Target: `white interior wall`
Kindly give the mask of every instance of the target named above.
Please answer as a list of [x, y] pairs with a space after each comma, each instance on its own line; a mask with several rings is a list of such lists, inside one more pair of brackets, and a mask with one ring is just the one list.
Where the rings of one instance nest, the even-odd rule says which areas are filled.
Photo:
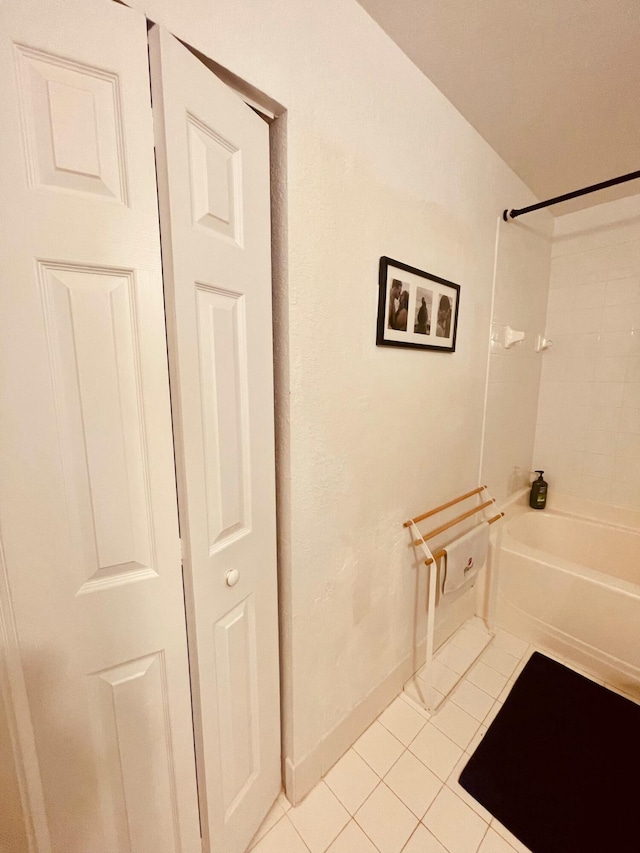
[[11, 735], [8, 722], [9, 716], [0, 697], [0, 849], [0, 853], [28, 853], [29, 847], [20, 797], [20, 789], [18, 775], [15, 769]]
[[552, 491], [640, 511], [640, 194], [558, 217], [554, 229], [548, 311], [547, 330], [555, 345], [545, 356], [538, 412], [534, 465], [543, 469]]
[[[286, 458], [279, 459], [290, 475], [280, 480], [279, 510], [288, 521], [280, 569], [289, 604], [284, 627], [285, 735], [289, 781], [297, 796], [309, 788], [400, 687], [411, 663], [416, 583], [403, 519], [476, 485], [479, 468], [497, 217], [505, 206], [535, 201], [530, 192], [447, 101], [353, 0], [273, 0], [269, 2], [140, 0], [134, 4], [189, 43], [287, 108], [287, 119], [286, 260], [288, 335], [288, 387], [279, 386], [277, 404], [287, 426]], [[385, 254], [461, 284], [458, 351], [453, 354], [375, 348], [378, 259]]]
[[[541, 371], [546, 352], [536, 352], [536, 338], [545, 331], [553, 223], [553, 218], [547, 210], [541, 210], [508, 222], [500, 221], [496, 252], [495, 288], [493, 306], [482, 471], [481, 477], [499, 503], [530, 483]], [[507, 326], [525, 333], [524, 340], [508, 348], [504, 347], [504, 334]]]

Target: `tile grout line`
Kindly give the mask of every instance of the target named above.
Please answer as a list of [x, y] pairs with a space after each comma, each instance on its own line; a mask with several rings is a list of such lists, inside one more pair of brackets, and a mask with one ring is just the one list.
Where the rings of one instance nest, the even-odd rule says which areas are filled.
[[[375, 843], [370, 837], [366, 831], [355, 818], [355, 814], [351, 818], [356, 825], [370, 842], [378, 853], [380, 853], [378, 846]], [[359, 808], [370, 798], [368, 796]], [[375, 787], [374, 790], [375, 791], [378, 786]], [[372, 791], [370, 795], [373, 794], [373, 791]]]
[[[397, 739], [403, 745], [405, 749], [408, 748], [391, 730], [384, 722], [383, 723], [379, 716], [377, 719], [377, 720], [387, 731], [395, 737], [396, 737], [396, 741]], [[427, 719], [423, 718], [422, 719], [422, 725], [420, 731], [428, 721]], [[390, 707], [390, 705], [399, 697], [395, 697], [397, 698], [393, 700], [392, 701], [388, 707]], [[419, 716], [421, 716], [416, 710], [415, 713]], [[417, 736], [418, 733], [413, 737]], [[382, 716], [383, 711], [380, 716]], [[399, 695], [401, 695], [400, 693]], [[386, 708], [385, 710], [387, 710]]]
[[[367, 765], [375, 774], [381, 781], [383, 778], [367, 760], [355, 747], [356, 744], [360, 738], [358, 738], [354, 744], [349, 748], [354, 750], [358, 755]], [[408, 748], [403, 745], [395, 735], [391, 732], [381, 723], [380, 724], [387, 733], [393, 737], [403, 749], [403, 751]], [[377, 722], [379, 722], [377, 717], [372, 724], [367, 728], [361, 737]], [[321, 781], [325, 778], [324, 778], [319, 781]]]
[[412, 833], [407, 840], [407, 841], [403, 847], [401, 853], [406, 849], [406, 847], [419, 829], [421, 825], [423, 825], [421, 820], [418, 824]]
[[[365, 731], [379, 723], [385, 733], [391, 736], [401, 749], [400, 753], [382, 773], [373, 767], [369, 760], [357, 750], [355, 742], [350, 748], [374, 775], [376, 780], [375, 786], [353, 812], [347, 807], [338, 794], [327, 784], [328, 789], [346, 813], [348, 819], [324, 849], [325, 853], [345, 831], [351, 821], [379, 853], [379, 849], [364, 827], [355, 816], [359, 812], [383, 784], [387, 793], [398, 801], [417, 823], [410, 835], [403, 844], [403, 851], [421, 826], [431, 832], [426, 820], [436, 801], [444, 789], [477, 817], [486, 827], [475, 853], [482, 847], [492, 827], [503, 842], [515, 853], [515, 848], [493, 827], [495, 816], [489, 821], [464, 800], [455, 789], [456, 780], [451, 778], [455, 767], [444, 780], [436, 773], [417, 755], [411, 749], [415, 742], [425, 731], [428, 723], [432, 723], [434, 729], [461, 753], [459, 761], [468, 759], [474, 754], [470, 750], [471, 743], [477, 736], [480, 729], [484, 727], [486, 731], [499, 711], [532, 654], [537, 651], [543, 654], [547, 654], [564, 665], [592, 680], [597, 680], [590, 673], [584, 672], [562, 656], [530, 643], [520, 656], [495, 644], [490, 647], [515, 660], [515, 666], [509, 676], [481, 658], [490, 645], [488, 644], [480, 655], [458, 680], [455, 687], [445, 696], [439, 708], [454, 707], [465, 714], [476, 723], [474, 735], [470, 741], [463, 747], [435, 724], [433, 716], [421, 711], [403, 690], [394, 698]], [[407, 804], [402, 796], [394, 791], [385, 780], [403, 758], [406, 752], [424, 768], [434, 775], [439, 785], [437, 793], [421, 817]], [[467, 682], [487, 698], [492, 700], [492, 705], [480, 721], [464, 707], [456, 702], [455, 691], [468, 677], [470, 670], [480, 662], [506, 681], [499, 695], [495, 696], [473, 682]], [[419, 721], [419, 728], [406, 745], [380, 718], [396, 699], [403, 701], [404, 707], [414, 712], [407, 727], [410, 731]], [[285, 811], [280, 804], [281, 815], [267, 833], [248, 850], [253, 850], [269, 836], [285, 816], [306, 850], [311, 849], [289, 815], [289, 810]], [[623, 691], [607, 682], [600, 682], [605, 687], [620, 695], [626, 696]], [[399, 723], [396, 727], [398, 731], [402, 731], [403, 737], [409, 738]], [[499, 700], [506, 689], [507, 693], [503, 701]], [[488, 717], [494, 718], [487, 724]], [[438, 837], [434, 836], [445, 847]], [[633, 701], [633, 697], [625, 696]]]
[[[428, 827], [424, 820], [436, 801], [437, 795], [428, 808], [420, 822], [437, 840], [444, 848], [448, 850], [443, 841]], [[478, 850], [483, 841], [490, 824], [476, 812], [474, 813], [481, 821], [487, 825], [487, 829], [483, 835], [479, 844], [474, 853], [477, 853]], [[449, 792], [465, 806], [473, 811], [474, 810], [469, 806], [449, 787]], [[446, 784], [442, 787], [448, 787]]]
[[[403, 751], [386, 772], [384, 776], [380, 777], [378, 773], [371, 767], [373, 771], [380, 780], [380, 783], [384, 784], [403, 804], [415, 817], [415, 814], [399, 796], [388, 786], [384, 780], [386, 777], [401, 759], [405, 752], [410, 752], [412, 756], [418, 760], [422, 766], [426, 767], [426, 769], [433, 773], [433, 771], [416, 755], [411, 751], [410, 747], [424, 730], [428, 722], [432, 722], [431, 715], [428, 719], [424, 719], [424, 723], [419, 730], [410, 741], [408, 745], [404, 745], [380, 720], [378, 716], [377, 720], [393, 738], [394, 737], [403, 747]], [[480, 843], [481, 844], [491, 824], [489, 823], [460, 797], [458, 795], [448, 783], [448, 777], [446, 781], [439, 778], [437, 774], [434, 774], [441, 784], [438, 794], [441, 792], [443, 787], [447, 787], [448, 791], [467, 807], [471, 809], [477, 817], [485, 823], [487, 828]], [[519, 657], [505, 650], [501, 650], [516, 660], [516, 665], [512, 671], [511, 676], [507, 676], [503, 673], [483, 661], [482, 662], [493, 671], [507, 680], [504, 687], [506, 687], [518, 666], [522, 661], [526, 653], [530, 647], [527, 647], [520, 657]], [[479, 686], [474, 684], [474, 686], [488, 697], [493, 700], [490, 709], [480, 722], [476, 720], [478, 724], [474, 736], [475, 737], [478, 731], [484, 724], [489, 715], [490, 715], [497, 704], [502, 705], [498, 700], [498, 697], [495, 697], [488, 693]], [[450, 742], [459, 749], [462, 749], [462, 755], [468, 755], [467, 750], [471, 740], [463, 749], [443, 731], [434, 724], [434, 728]], [[457, 704], [453, 698], [454, 689], [448, 693], [441, 703], [440, 707], [444, 706], [446, 702], [450, 701], [467, 714], [474, 719], [473, 715]], [[468, 673], [476, 663], [480, 662], [482, 655], [491, 644], [488, 643], [485, 647], [480, 655], [476, 659], [472, 665], [465, 671], [464, 677], [460, 677], [456, 685], [456, 687], [467, 677]], [[422, 824], [428, 829], [425, 823], [424, 825], [424, 820], [438, 795], [427, 808], [423, 816], [418, 819], [418, 825]], [[379, 785], [376, 785], [376, 788], [372, 791], [359, 808], [363, 806]], [[366, 759], [358, 753], [368, 766], [370, 766]], [[366, 833], [356, 819], [356, 821], [366, 836]], [[408, 707], [412, 708], [411, 703], [407, 702]], [[404, 691], [401, 691], [400, 696], [404, 696]], [[446, 667], [446, 664], [441, 663], [441, 665]], [[409, 839], [405, 842], [408, 843]], [[416, 713], [420, 713], [417, 710]]]
[[288, 813], [284, 813], [284, 817], [288, 819], [289, 823], [293, 828], [294, 831], [298, 836], [307, 850], [311, 853], [311, 849], [295, 825], [292, 820], [289, 819]]
[[480, 850], [489, 831], [491, 825], [492, 824], [488, 823], [484, 835], [483, 835], [477, 848], [476, 849], [475, 853]]
[[[379, 783], [368, 796], [357, 811], [359, 811], [371, 797], [380, 786], [384, 785], [391, 794], [410, 812], [413, 817], [417, 817], [415, 815], [407, 805], [384, 781], [384, 779], [380, 779]], [[354, 815], [353, 819], [365, 835], [371, 842], [376, 849], [376, 850], [380, 850]], [[416, 818], [417, 824], [409, 837], [405, 842], [402, 849], [404, 848], [416, 830], [420, 825], [422, 819]]]
[[[251, 853], [269, 834], [280, 822], [285, 815], [284, 810], [280, 816], [270, 829], [255, 842], [251, 841], [247, 849], [246, 853]], [[263, 824], [256, 830], [256, 835], [258, 834]]]
[[356, 821], [354, 816], [352, 819], [357, 827], [361, 830], [364, 835], [370, 842], [376, 851], [380, 852], [378, 847], [370, 837], [367, 833], [365, 829]]

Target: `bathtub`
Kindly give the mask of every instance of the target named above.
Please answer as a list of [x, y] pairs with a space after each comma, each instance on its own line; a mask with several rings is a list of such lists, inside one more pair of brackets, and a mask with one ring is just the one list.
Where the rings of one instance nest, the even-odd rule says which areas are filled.
[[499, 625], [529, 641], [562, 655], [593, 675], [640, 698], [640, 513], [559, 497], [544, 510], [528, 509], [527, 495], [522, 494], [506, 511], [502, 532], [498, 538], [498, 596], [496, 617]]

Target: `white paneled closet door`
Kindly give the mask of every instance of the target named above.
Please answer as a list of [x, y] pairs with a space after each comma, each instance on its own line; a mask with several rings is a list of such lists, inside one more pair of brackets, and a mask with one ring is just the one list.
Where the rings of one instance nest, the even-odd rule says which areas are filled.
[[173, 405], [190, 639], [199, 749], [199, 779], [205, 841], [215, 853], [242, 853], [278, 793], [281, 782], [276, 560], [271, 301], [269, 145], [268, 126], [177, 40], [156, 26], [150, 31], [150, 50]]
[[194, 853], [200, 849], [190, 692], [173, 459], [145, 18], [119, 4], [84, 0], [18, 0], [0, 5], [0, 445], [0, 635], [8, 706], [34, 851], [61, 853]]

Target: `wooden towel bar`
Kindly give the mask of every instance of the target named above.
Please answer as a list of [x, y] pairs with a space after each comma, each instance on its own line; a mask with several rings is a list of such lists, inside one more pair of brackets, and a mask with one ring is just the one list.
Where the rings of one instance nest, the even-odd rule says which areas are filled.
[[[495, 503], [495, 499], [491, 498], [468, 511], [460, 515], [413, 541], [414, 546], [424, 545], [427, 540], [431, 539], [469, 518], [476, 513], [485, 509]], [[414, 518], [404, 522], [404, 527], [413, 526], [418, 533], [416, 524], [421, 521], [484, 491], [488, 486], [483, 485]], [[425, 560], [425, 565], [429, 565], [444, 555], [444, 550], [440, 549]], [[503, 517], [505, 513], [501, 512], [488, 520], [489, 525]]]

